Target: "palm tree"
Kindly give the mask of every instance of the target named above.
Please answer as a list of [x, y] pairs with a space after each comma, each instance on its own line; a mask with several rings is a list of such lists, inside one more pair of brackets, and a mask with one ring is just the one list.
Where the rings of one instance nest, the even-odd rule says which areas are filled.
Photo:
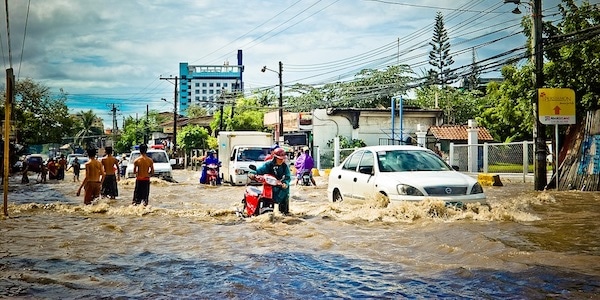
[[79, 145], [82, 146], [87, 139], [89, 143], [90, 136], [98, 135], [102, 134], [101, 129], [94, 125], [98, 117], [91, 109], [87, 111], [81, 111], [77, 116], [79, 120], [79, 131], [75, 134], [74, 142]]

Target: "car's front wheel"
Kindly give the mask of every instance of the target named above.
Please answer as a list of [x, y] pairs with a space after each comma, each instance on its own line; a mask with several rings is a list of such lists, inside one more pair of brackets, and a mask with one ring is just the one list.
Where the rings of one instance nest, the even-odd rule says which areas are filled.
[[332, 196], [333, 202], [342, 202], [343, 200], [342, 196], [339, 190], [337, 189], [336, 188], [333, 192], [333, 198]]

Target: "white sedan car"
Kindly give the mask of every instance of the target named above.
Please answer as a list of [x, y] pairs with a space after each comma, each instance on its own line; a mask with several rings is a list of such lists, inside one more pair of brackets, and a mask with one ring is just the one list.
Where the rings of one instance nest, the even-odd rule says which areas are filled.
[[484, 205], [486, 197], [480, 184], [473, 178], [457, 171], [452, 168], [431, 150], [422, 147], [403, 145], [392, 145], [388, 146], [370, 146], [357, 149], [338, 166], [331, 169], [328, 181], [328, 197], [330, 201], [355, 200], [363, 200], [382, 195], [392, 201], [404, 200], [415, 201], [428, 199], [462, 203], [479, 202]]

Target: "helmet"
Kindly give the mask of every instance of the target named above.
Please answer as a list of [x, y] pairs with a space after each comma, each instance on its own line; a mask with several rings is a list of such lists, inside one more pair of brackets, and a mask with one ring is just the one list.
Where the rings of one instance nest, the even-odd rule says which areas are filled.
[[216, 154], [216, 151], [213, 149], [212, 149], [208, 151], [208, 154]]
[[280, 159], [284, 159], [286, 158], [286, 154], [285, 150], [281, 148], [278, 148], [273, 151], [273, 156]]
[[273, 150], [280, 148], [279, 147], [279, 145], [277, 144], [275, 144], [270, 147], [270, 151], [273, 152]]

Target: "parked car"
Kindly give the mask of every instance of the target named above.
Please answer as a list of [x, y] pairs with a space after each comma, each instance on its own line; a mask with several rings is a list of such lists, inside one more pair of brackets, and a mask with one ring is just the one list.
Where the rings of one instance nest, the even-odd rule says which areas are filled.
[[422, 147], [403, 145], [393, 145], [391, 146], [371, 146], [357, 149], [338, 166], [331, 169], [328, 181], [328, 197], [330, 201], [355, 200], [364, 200], [380, 194], [392, 201], [404, 200], [415, 201], [430, 199], [464, 203], [475, 202], [485, 203], [485, 195], [482, 187], [475, 179], [452, 168], [431, 150]]
[[42, 155], [38, 154], [31, 154], [26, 157], [26, 158], [28, 165], [28, 170], [31, 172], [38, 173], [41, 171], [41, 167], [44, 163], [44, 158]]
[[[163, 150], [153, 149], [149, 149], [147, 152], [147, 156], [153, 160], [154, 164], [154, 176], [170, 181], [172, 181], [172, 167], [167, 153]], [[127, 178], [135, 178], [134, 167], [134, 162], [137, 158], [141, 156], [139, 150], [131, 151], [130, 157], [125, 173]]]

